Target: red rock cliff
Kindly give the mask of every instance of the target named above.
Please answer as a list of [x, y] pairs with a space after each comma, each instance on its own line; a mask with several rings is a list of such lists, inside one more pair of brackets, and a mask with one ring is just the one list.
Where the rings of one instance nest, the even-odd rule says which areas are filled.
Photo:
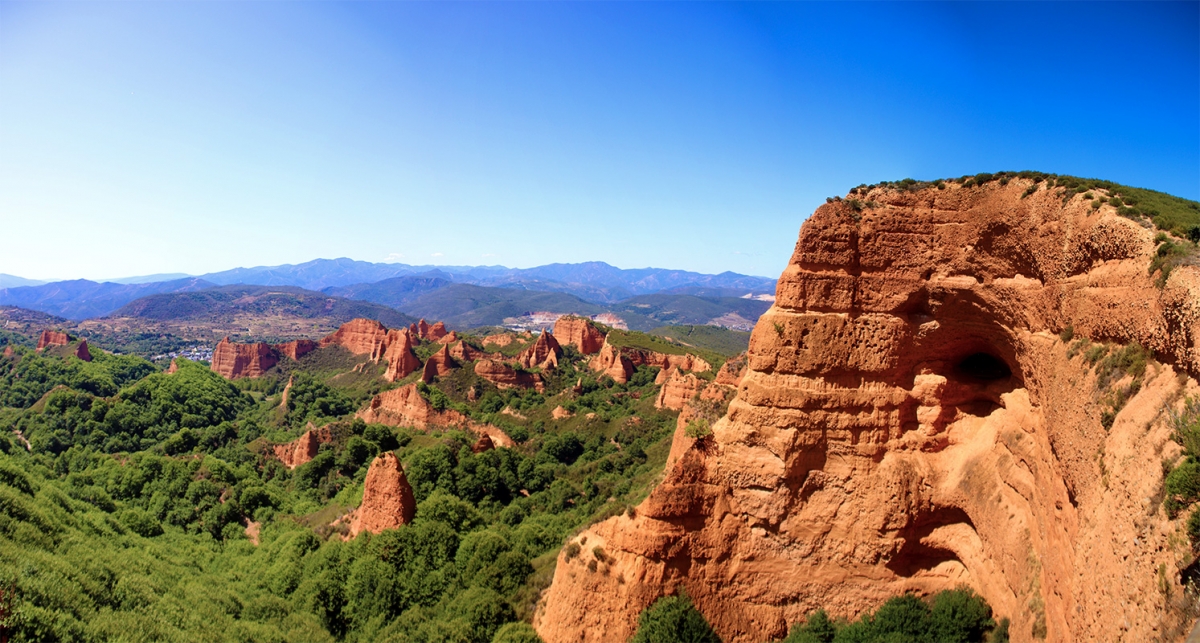
[[277, 363], [278, 359], [275, 353], [269, 345], [264, 343], [240, 344], [232, 343], [227, 336], [214, 348], [210, 369], [227, 379], [236, 379], [246, 377], [258, 377]]
[[39, 338], [36, 350], [40, 351], [51, 346], [65, 346], [69, 344], [71, 339], [66, 333], [47, 330], [43, 330]]
[[356, 416], [368, 423], [378, 423], [394, 426], [405, 426], [425, 430], [455, 426], [466, 428], [480, 435], [488, 435], [496, 447], [511, 447], [515, 445], [512, 439], [498, 427], [473, 421], [465, 415], [453, 409], [438, 410], [417, 391], [417, 384], [413, 383], [402, 387], [383, 392], [373, 397], [366, 407], [357, 412]]
[[319, 345], [323, 347], [334, 345], [342, 346], [352, 353], [369, 355], [373, 361], [377, 361], [381, 358], [388, 333], [388, 329], [376, 320], [361, 318], [356, 318], [342, 325], [338, 330], [322, 339]]
[[400, 462], [393, 453], [388, 452], [378, 456], [372, 461], [365, 479], [362, 503], [355, 513], [350, 525], [350, 533], [353, 538], [363, 531], [378, 533], [386, 529], [393, 529], [412, 522], [416, 511], [416, 502], [412, 489], [407, 480]]
[[[1200, 270], [1178, 267], [1160, 290], [1146, 271], [1155, 249], [1154, 231], [1057, 190], [1016, 179], [967, 188], [958, 183], [912, 192], [878, 187], [856, 198], [875, 204], [859, 213], [843, 201], [822, 206], [803, 226], [794, 254], [779, 283], [775, 305], [760, 319], [751, 338], [747, 371], [725, 416], [703, 440], [682, 439], [662, 482], [635, 512], [597, 523], [572, 540], [605, 549], [607, 562], [592, 571], [585, 557], [559, 557], [553, 581], [534, 619], [546, 643], [624, 641], [632, 634], [640, 610], [683, 586], [726, 642], [743, 643], [777, 639], [817, 607], [851, 618], [903, 591], [933, 592], [965, 583], [980, 592], [1000, 615], [1012, 618], [1011, 640], [1060, 642], [1098, 640], [1149, 641], [1188, 625], [1169, 597], [1182, 595], [1178, 570], [1192, 558], [1159, 503], [1163, 459], [1178, 456], [1163, 411], [1198, 389], [1194, 377], [1200, 370]], [[1166, 363], [1148, 367], [1141, 387], [1106, 430], [1099, 420], [1107, 399], [1089, 365], [1058, 336], [1067, 326], [1092, 341], [1141, 342]]]
[[516, 359], [524, 368], [553, 368], [558, 366], [558, 358], [562, 353], [562, 348], [552, 333], [543, 331], [538, 337], [534, 344], [520, 353]]
[[284, 355], [295, 361], [304, 355], [310, 353], [318, 347], [317, 343], [311, 340], [304, 340], [302, 339], [274, 345], [274, 350], [281, 355]]
[[584, 318], [570, 315], [561, 317], [555, 322], [553, 334], [560, 344], [574, 346], [582, 355], [589, 355], [599, 352], [604, 343], [605, 334], [597, 328], [591, 320]]
[[385, 340], [385, 347], [383, 351], [383, 358], [387, 361], [388, 365], [384, 378], [392, 382], [402, 379], [422, 367], [421, 363], [412, 349], [412, 339], [410, 333], [406, 331], [392, 330], [387, 333]]

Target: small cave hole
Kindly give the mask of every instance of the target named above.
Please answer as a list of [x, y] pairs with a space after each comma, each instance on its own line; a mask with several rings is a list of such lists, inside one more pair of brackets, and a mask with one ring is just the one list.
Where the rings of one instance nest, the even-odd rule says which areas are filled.
[[967, 378], [985, 381], [993, 381], [1007, 379], [1012, 377], [1012, 371], [1004, 361], [990, 354], [982, 352], [978, 352], [968, 356], [961, 361], [955, 369], [959, 374]]

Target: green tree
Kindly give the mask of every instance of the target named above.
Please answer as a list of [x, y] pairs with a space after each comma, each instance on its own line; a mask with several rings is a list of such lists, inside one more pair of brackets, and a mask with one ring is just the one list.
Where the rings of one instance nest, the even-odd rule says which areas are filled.
[[679, 595], [661, 598], [641, 613], [637, 631], [630, 643], [720, 643], [720, 639], [705, 619], [694, 606], [687, 594], [681, 591]]

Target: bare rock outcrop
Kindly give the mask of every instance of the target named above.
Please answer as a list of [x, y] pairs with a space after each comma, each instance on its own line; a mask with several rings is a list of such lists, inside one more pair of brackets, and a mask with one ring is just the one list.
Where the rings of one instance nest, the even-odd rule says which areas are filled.
[[421, 368], [421, 364], [412, 347], [413, 343], [410, 332], [402, 330], [392, 330], [387, 333], [384, 341], [383, 358], [388, 364], [384, 377], [387, 381], [396, 382]]
[[379, 423], [394, 426], [408, 426], [423, 430], [435, 427], [466, 426], [470, 421], [464, 414], [452, 409], [436, 410], [418, 391], [417, 384], [413, 383], [378, 394], [356, 416], [368, 423]]
[[422, 335], [422, 339], [426, 339], [432, 342], [437, 342], [448, 335], [448, 331], [443, 321], [439, 321], [431, 326], [429, 326], [427, 331]]
[[275, 445], [273, 451], [276, 457], [291, 470], [310, 461], [317, 455], [321, 444], [332, 442], [334, 437], [329, 426], [318, 428], [310, 428], [297, 439], [287, 443]]
[[[2, 355], [4, 358], [12, 357], [15, 353], [11, 345], [6, 345]], [[174, 366], [174, 361], [172, 361], [172, 366]]]
[[318, 348], [317, 342], [305, 339], [302, 339], [274, 345], [273, 348], [279, 355], [286, 356], [294, 361], [298, 360], [303, 356]]
[[[676, 368], [684, 371], [697, 372], [706, 372], [712, 369], [711, 364], [701, 358], [691, 354], [679, 355], [671, 355], [627, 347], [618, 347], [609, 343], [606, 338], [598, 353], [589, 362], [589, 368], [595, 372], [603, 372], [619, 383], [626, 383], [637, 366], [653, 366], [669, 371]], [[665, 382], [665, 374], [662, 379], [656, 383]]]
[[748, 358], [746, 353], [742, 353], [727, 360], [718, 371], [714, 381], [718, 384], [728, 386], [734, 387], [738, 386], [745, 375], [748, 367]]
[[[1154, 640], [1190, 626], [1174, 599], [1184, 594], [1179, 571], [1194, 558], [1181, 533], [1183, 517], [1171, 521], [1161, 509], [1162, 459], [1178, 455], [1165, 411], [1196, 390], [1200, 363], [1200, 269], [1177, 267], [1160, 290], [1146, 272], [1156, 248], [1154, 233], [1113, 210], [1021, 178], [966, 188], [960, 183], [913, 191], [881, 187], [857, 194], [859, 208], [841, 200], [822, 206], [803, 224], [794, 255], [779, 282], [775, 304], [756, 324], [738, 393], [709, 435], [685, 436], [682, 414], [664, 479], [635, 512], [596, 523], [571, 540], [607, 552], [603, 568], [589, 569], [585, 557], [559, 556], [553, 580], [533, 620], [546, 643], [626, 641], [633, 632], [639, 612], [659, 597], [684, 588], [724, 641], [740, 643], [778, 639], [816, 607], [851, 618], [906, 590], [925, 594], [965, 584], [984, 595], [999, 616], [1012, 618], [1012, 641]], [[1067, 329], [1091, 341], [1140, 342], [1165, 363], [1149, 365], [1138, 389], [1107, 429], [1100, 422], [1109, 398], [1075, 344], [1061, 339]]]
[[35, 350], [40, 351], [46, 348], [54, 346], [66, 346], [72, 341], [70, 336], [64, 332], [53, 331], [47, 330], [42, 331]]
[[88, 348], [87, 340], [82, 338], [77, 345], [73, 353], [75, 357], [87, 362], [92, 361], [92, 357]]
[[525, 368], [539, 368], [546, 369], [558, 367], [558, 358], [562, 355], [562, 348], [552, 333], [543, 331], [532, 345], [519, 354], [516, 360]]
[[172, 374], [178, 372], [179, 368], [177, 361], [173, 358], [170, 363], [168, 368], [165, 372], [167, 375]]
[[480, 435], [488, 435], [496, 447], [512, 448], [515, 442], [499, 428], [489, 424], [475, 422], [462, 413], [451, 408], [438, 410], [420, 394], [416, 382], [402, 387], [383, 392], [373, 397], [367, 406], [355, 413], [357, 417], [368, 423], [378, 423], [393, 426], [404, 426], [424, 430], [452, 427], [462, 427]]
[[424, 319], [420, 319], [416, 325], [416, 329], [418, 337], [422, 339], [427, 339], [429, 334], [430, 327], [428, 323]]
[[342, 325], [338, 330], [322, 339], [319, 344], [320, 348], [337, 344], [357, 355], [369, 355], [371, 360], [377, 361], [381, 358], [388, 334], [388, 329], [379, 321], [363, 318], [356, 318]]
[[554, 408], [551, 413], [552, 419], [559, 420], [568, 419], [574, 416], [574, 414], [562, 406], [560, 405]]
[[504, 347], [518, 340], [517, 334], [509, 333], [497, 333], [499, 334], [488, 335], [483, 338], [482, 342], [485, 347], [490, 344], [496, 347]]
[[451, 346], [449, 353], [451, 357], [461, 362], [469, 362], [485, 357], [485, 353], [461, 340]]
[[494, 359], [481, 359], [475, 365], [474, 372], [500, 389], [519, 388], [534, 388], [539, 392], [544, 391], [545, 385], [537, 374], [518, 369], [507, 363]]
[[692, 373], [683, 373], [676, 367], [662, 370], [670, 374], [659, 390], [655, 403], [656, 408], [663, 409], [680, 410], [690, 401], [705, 388], [706, 382]]
[[495, 448], [495, 444], [489, 434], [484, 433], [471, 447], [472, 452], [478, 454]]
[[604, 343], [605, 335], [590, 319], [571, 315], [561, 317], [555, 322], [553, 334], [561, 345], [572, 345], [583, 355], [590, 355], [599, 352]]
[[627, 383], [634, 373], [635, 367], [633, 361], [619, 349], [606, 342], [597, 355], [589, 361], [589, 367], [594, 371], [602, 372], [610, 377], [615, 381], [622, 384]]
[[456, 331], [450, 331], [450, 332], [441, 337], [436, 340], [437, 343], [447, 345], [453, 344], [461, 340], [461, 338]]
[[238, 344], [231, 342], [227, 336], [214, 349], [210, 369], [225, 378], [230, 380], [248, 377], [259, 377], [266, 371], [278, 363], [278, 358], [271, 346], [265, 343]]
[[442, 348], [429, 358], [423, 367], [422, 380], [427, 383], [432, 382], [435, 378], [449, 374], [453, 369], [458, 367], [458, 363], [451, 357], [448, 345], [443, 345]]
[[353, 537], [364, 531], [378, 533], [386, 529], [393, 529], [412, 522], [416, 512], [416, 501], [411, 487], [407, 480], [400, 462], [393, 452], [387, 452], [378, 456], [372, 461], [365, 478], [362, 504], [356, 511], [350, 525], [350, 535]]

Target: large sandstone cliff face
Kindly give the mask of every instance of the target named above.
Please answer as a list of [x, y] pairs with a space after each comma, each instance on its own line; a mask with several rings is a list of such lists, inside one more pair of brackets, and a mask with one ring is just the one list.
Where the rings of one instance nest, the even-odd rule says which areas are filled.
[[[574, 540], [605, 548], [607, 562], [591, 572], [583, 559], [559, 557], [554, 580], [534, 620], [546, 643], [628, 640], [640, 609], [683, 586], [725, 641], [744, 642], [777, 639], [818, 606], [850, 618], [903, 591], [932, 592], [966, 583], [984, 595], [999, 616], [1011, 617], [1013, 641], [1154, 640], [1185, 625], [1174, 604], [1182, 594], [1178, 568], [1190, 560], [1175, 522], [1159, 508], [1163, 458], [1178, 455], [1163, 411], [1198, 389], [1193, 378], [1200, 370], [1200, 270], [1177, 268], [1161, 290], [1147, 274], [1155, 234], [1105, 207], [1093, 213], [1080, 196], [1064, 203], [1061, 192], [1042, 190], [1021, 198], [1030, 181], [908, 192], [878, 188], [863, 198], [879, 205], [857, 213], [842, 201], [823, 206], [803, 225], [795, 253], [780, 280], [775, 305], [760, 319], [751, 338], [747, 371], [726, 414], [703, 440], [682, 437], [682, 418], [664, 480], [635, 512], [593, 525]], [[1099, 419], [1106, 402], [1089, 365], [1058, 336], [1067, 326], [1092, 341], [1141, 342], [1164, 363], [1148, 367], [1141, 387], [1106, 430]]]
[[225, 378], [230, 380], [246, 377], [259, 377], [266, 371], [278, 363], [278, 357], [270, 345], [263, 343], [241, 344], [232, 343], [227, 336], [214, 349], [210, 369]]
[[601, 331], [589, 319], [570, 315], [561, 317], [555, 322], [553, 334], [560, 344], [574, 346], [583, 355], [589, 355], [599, 352], [604, 343], [605, 334]]
[[71, 339], [66, 333], [57, 331], [43, 330], [37, 343], [36, 350], [40, 351], [48, 347], [57, 346], [65, 346], [69, 344]]
[[340, 345], [356, 355], [367, 354], [376, 362], [381, 356], [387, 339], [388, 329], [378, 321], [362, 318], [356, 318], [342, 325], [338, 330], [322, 339], [319, 345], [323, 347], [334, 345]]

